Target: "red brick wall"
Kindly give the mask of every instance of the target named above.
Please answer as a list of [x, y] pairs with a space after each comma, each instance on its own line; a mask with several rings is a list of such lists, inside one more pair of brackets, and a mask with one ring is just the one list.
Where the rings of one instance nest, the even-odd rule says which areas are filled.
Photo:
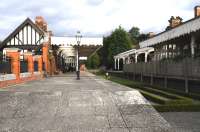
[[39, 75], [34, 75], [34, 69], [33, 56], [31, 54], [27, 55], [25, 55], [25, 57], [28, 61], [28, 72], [29, 72], [33, 75], [30, 77], [20, 78], [20, 64], [19, 55], [20, 55], [18, 51], [11, 51], [6, 53], [7, 56], [11, 57], [11, 69], [13, 74], [15, 74], [16, 78], [17, 79], [13, 80], [0, 81], [0, 88], [3, 88], [8, 86], [17, 84], [22, 83], [33, 80], [35, 80], [43, 78], [42, 71], [42, 57], [41, 55], [38, 59], [38, 68], [41, 74]]

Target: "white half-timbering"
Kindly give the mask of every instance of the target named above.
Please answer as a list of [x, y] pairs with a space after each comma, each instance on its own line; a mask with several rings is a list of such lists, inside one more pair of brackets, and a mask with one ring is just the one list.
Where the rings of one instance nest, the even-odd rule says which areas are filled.
[[16, 33], [16, 35], [9, 39], [6, 44], [8, 46], [13, 45], [11, 46], [22, 45], [39, 45], [43, 42], [43, 38], [44, 39], [42, 35], [41, 35], [29, 24], [28, 24], [25, 26], [20, 30]]
[[3, 50], [4, 57], [6, 54], [6, 50], [9, 48], [19, 48], [21, 50], [20, 55], [21, 53], [21, 57], [19, 58], [23, 59], [23, 53], [27, 52], [28, 51], [35, 52], [33, 51], [37, 50], [44, 41], [44, 34], [43, 30], [42, 30], [38, 27], [28, 18], [24, 21], [24, 22], [15, 29], [2, 43], [1, 42], [0, 49]]

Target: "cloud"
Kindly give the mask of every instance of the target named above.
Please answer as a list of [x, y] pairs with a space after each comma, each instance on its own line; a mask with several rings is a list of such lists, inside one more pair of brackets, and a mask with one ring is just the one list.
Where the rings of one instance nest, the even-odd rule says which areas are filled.
[[104, 2], [104, 0], [87, 0], [87, 2], [88, 4], [93, 6], [97, 6]]
[[150, 31], [159, 32], [165, 29], [168, 24], [168, 20], [172, 15], [177, 16], [181, 16], [184, 20], [188, 20], [194, 16], [193, 7], [198, 4], [200, 4], [197, 0], [150, 0], [152, 1], [146, 0], [27, 0], [1, 0], [0, 5], [0, 40], [2, 40], [22, 22], [23, 22], [26, 17], [30, 17], [33, 21], [35, 17], [39, 15], [44, 17], [48, 23], [49, 29], [53, 31], [56, 36], [73, 35], [79, 30], [86, 36], [102, 36], [107, 34], [113, 30], [120, 25], [124, 27], [127, 30], [134, 26], [138, 26], [142, 32], [148, 32]]

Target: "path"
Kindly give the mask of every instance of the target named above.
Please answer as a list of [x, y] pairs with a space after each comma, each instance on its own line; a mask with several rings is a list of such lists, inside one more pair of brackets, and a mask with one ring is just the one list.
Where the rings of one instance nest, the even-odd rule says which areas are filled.
[[34, 81], [10, 87], [0, 90], [0, 131], [10, 132], [166, 132], [172, 132], [169, 125], [152, 107], [143, 97], [138, 91], [126, 87], [100, 78], [88, 73], [81, 73], [81, 80], [76, 80], [76, 77], [72, 74], [56, 76], [38, 81]]

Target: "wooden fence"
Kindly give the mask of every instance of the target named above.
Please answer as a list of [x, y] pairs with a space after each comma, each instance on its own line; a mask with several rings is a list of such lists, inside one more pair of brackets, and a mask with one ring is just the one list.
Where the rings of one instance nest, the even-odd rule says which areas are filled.
[[200, 59], [190, 59], [189, 58], [179, 61], [168, 60], [157, 62], [142, 63], [126, 64], [124, 65], [123, 70], [126, 73], [130, 73], [147, 75], [160, 76], [183, 78], [200, 79]]

